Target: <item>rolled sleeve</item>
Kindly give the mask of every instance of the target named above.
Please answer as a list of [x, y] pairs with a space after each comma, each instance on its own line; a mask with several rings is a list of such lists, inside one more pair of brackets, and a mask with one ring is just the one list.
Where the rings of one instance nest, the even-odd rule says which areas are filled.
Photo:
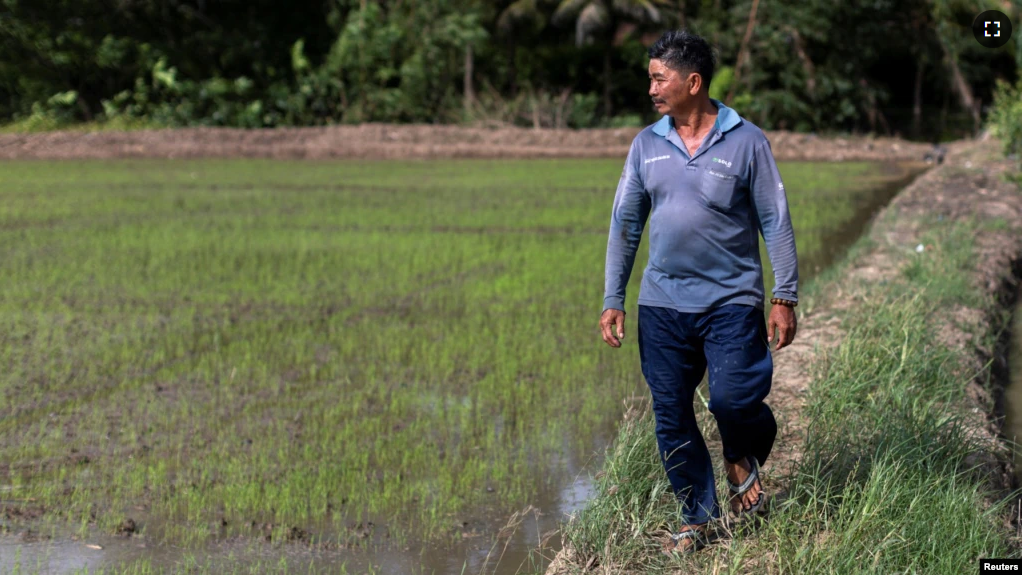
[[751, 171], [750, 188], [755, 213], [775, 275], [774, 297], [797, 301], [798, 266], [795, 240], [784, 186], [768, 140], [764, 140], [755, 146]]
[[636, 254], [651, 206], [651, 199], [644, 187], [642, 179], [638, 140], [632, 142], [616, 191], [610, 225], [606, 259], [604, 310], [611, 309], [624, 310], [625, 292], [634, 264]]

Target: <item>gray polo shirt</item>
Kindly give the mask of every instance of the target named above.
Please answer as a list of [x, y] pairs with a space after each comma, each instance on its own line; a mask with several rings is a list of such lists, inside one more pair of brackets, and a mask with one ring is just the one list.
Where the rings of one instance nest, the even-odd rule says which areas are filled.
[[759, 232], [763, 235], [775, 276], [774, 297], [797, 300], [798, 269], [795, 242], [784, 187], [768, 141], [763, 131], [717, 100], [711, 99], [718, 109], [717, 123], [691, 158], [668, 116], [638, 133], [631, 146], [615, 195], [607, 250], [604, 308], [624, 310], [625, 292], [647, 217], [650, 222], [649, 260], [642, 279], [638, 304], [672, 308], [682, 312], [700, 312], [728, 304], [744, 304], [764, 308], [764, 283], [759, 248]]

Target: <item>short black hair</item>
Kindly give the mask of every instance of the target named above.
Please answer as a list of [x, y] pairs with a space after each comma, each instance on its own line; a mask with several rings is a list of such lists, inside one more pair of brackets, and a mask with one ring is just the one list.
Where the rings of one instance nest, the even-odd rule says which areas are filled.
[[716, 57], [709, 43], [701, 37], [686, 30], [672, 30], [664, 33], [648, 50], [649, 58], [662, 60], [666, 66], [679, 72], [694, 72], [699, 73], [708, 90], [715, 71], [716, 63]]

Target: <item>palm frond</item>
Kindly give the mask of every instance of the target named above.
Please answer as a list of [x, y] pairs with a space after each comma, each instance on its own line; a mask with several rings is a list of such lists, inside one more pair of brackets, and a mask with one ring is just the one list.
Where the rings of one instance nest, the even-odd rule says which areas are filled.
[[536, 19], [541, 16], [535, 0], [517, 0], [506, 8], [499, 16], [497, 22], [498, 31], [503, 34], [510, 33], [523, 22]]
[[588, 5], [597, 0], [561, 0], [553, 14], [551, 20], [556, 25], [563, 25], [571, 21], [576, 19], [579, 15]]
[[661, 10], [657, 4], [663, 5], [663, 1], [651, 0], [613, 0], [613, 8], [616, 12], [624, 15], [639, 22], [647, 22], [660, 23], [662, 16]]
[[660, 23], [662, 19], [662, 13], [661, 8], [656, 5], [659, 3], [651, 0], [637, 0], [645, 12], [645, 20], [654, 23]]
[[581, 46], [585, 41], [606, 28], [610, 21], [610, 16], [609, 12], [602, 2], [594, 0], [587, 4], [580, 13], [576, 22], [576, 43]]

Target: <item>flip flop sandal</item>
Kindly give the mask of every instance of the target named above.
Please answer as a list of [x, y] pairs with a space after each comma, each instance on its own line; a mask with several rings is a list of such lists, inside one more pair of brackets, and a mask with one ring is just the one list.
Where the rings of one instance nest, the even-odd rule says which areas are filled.
[[[748, 492], [760, 476], [758, 462], [755, 457], [750, 455], [747, 458], [751, 465], [751, 470], [749, 475], [745, 481], [739, 486], [732, 484], [728, 478], [727, 482], [728, 486], [732, 496], [741, 496]], [[741, 509], [737, 514], [739, 517], [752, 516], [763, 511], [766, 501], [766, 494], [761, 482], [761, 491], [757, 500], [752, 506], [746, 507], [742, 502]]]
[[[706, 525], [702, 524], [703, 528], [690, 528], [670, 536], [674, 544], [673, 552], [681, 554], [687, 554], [695, 552], [707, 546], [711, 541], [710, 535], [707, 532]], [[690, 542], [687, 547], [682, 547], [682, 543], [687, 540]]]

